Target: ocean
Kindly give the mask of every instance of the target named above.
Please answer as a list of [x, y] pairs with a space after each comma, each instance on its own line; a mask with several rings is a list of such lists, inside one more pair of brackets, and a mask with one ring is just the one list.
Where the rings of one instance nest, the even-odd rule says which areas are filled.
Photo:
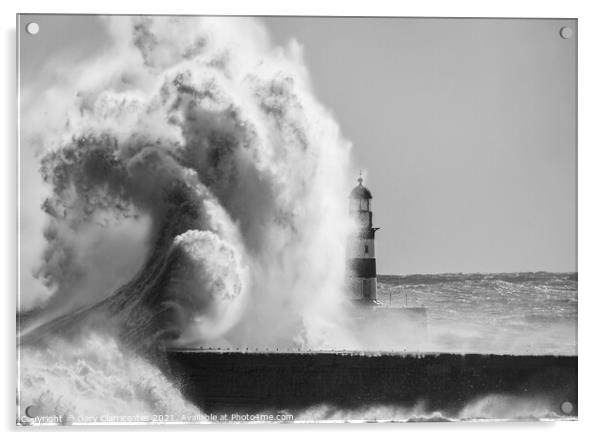
[[400, 276], [394, 275], [378, 275], [378, 299], [384, 306], [403, 307], [427, 307], [428, 340], [425, 351], [487, 353], [492, 354], [577, 355], [577, 290], [578, 278], [577, 273], [530, 272], [526, 273], [413, 275]]

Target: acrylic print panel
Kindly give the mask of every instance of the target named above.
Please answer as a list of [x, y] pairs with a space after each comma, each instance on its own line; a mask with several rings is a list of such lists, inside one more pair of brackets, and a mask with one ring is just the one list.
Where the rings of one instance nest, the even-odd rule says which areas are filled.
[[577, 20], [568, 19], [487, 19], [22, 15], [18, 17], [20, 177], [17, 424], [291, 422], [317, 421], [570, 420], [577, 418], [576, 107]]

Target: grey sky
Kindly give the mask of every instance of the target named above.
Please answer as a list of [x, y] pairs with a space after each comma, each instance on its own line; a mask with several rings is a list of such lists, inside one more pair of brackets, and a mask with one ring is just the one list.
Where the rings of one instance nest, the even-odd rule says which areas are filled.
[[[378, 273], [492, 272], [545, 270], [556, 271], [576, 271], [576, 21], [571, 20], [419, 19], [264, 18], [275, 43], [283, 44], [293, 37], [302, 45], [317, 97], [333, 111], [345, 137], [352, 142], [355, 167], [365, 170], [366, 183], [375, 197], [375, 224], [383, 228], [376, 235]], [[103, 31], [94, 17], [62, 18], [58, 16], [36, 17], [42, 29], [36, 38], [23, 34], [22, 79], [25, 87], [41, 74], [49, 73], [48, 62], [58, 63], [62, 57], [84, 57], [103, 49]], [[574, 38], [565, 40], [559, 37], [559, 29], [567, 24], [575, 30]]]
[[377, 264], [379, 273], [472, 272], [551, 270], [576, 270], [576, 36], [566, 41], [559, 36], [559, 28], [568, 24], [576, 31], [575, 20], [397, 19], [331, 19], [273, 18], [265, 20], [278, 44], [293, 36], [303, 45], [317, 95], [335, 113], [345, 135], [353, 142], [355, 163], [369, 174], [366, 183], [375, 196], [375, 222], [383, 229], [377, 233]]

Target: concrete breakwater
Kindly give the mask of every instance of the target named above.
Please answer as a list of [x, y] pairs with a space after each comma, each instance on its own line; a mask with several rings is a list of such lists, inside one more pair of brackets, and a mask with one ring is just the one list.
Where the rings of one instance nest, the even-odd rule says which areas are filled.
[[470, 402], [488, 395], [502, 395], [525, 399], [534, 399], [560, 417], [577, 417], [577, 356], [531, 356], [435, 353], [420, 354], [341, 352], [257, 352], [190, 350], [167, 350], [167, 358], [170, 372], [179, 382], [186, 397], [205, 411], [220, 411], [243, 412], [267, 410], [296, 412], [320, 405], [326, 405], [342, 409], [355, 409], [373, 405], [389, 405], [412, 406], [419, 404], [428, 412], [436, 411], [454, 417]]

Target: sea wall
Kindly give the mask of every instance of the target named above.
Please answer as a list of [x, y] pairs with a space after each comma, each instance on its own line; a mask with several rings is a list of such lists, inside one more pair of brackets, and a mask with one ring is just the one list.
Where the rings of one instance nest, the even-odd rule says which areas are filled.
[[184, 351], [167, 351], [170, 373], [178, 379], [186, 397], [206, 411], [302, 410], [318, 405], [330, 405], [337, 408], [353, 409], [373, 405], [415, 405], [419, 403], [428, 411], [439, 411], [453, 415], [474, 399], [493, 394], [537, 399], [560, 413], [562, 402], [570, 402], [572, 406], [569, 416], [577, 415], [577, 358], [568, 356], [528, 356], [461, 354], [440, 354], [344, 353], [317, 352], [313, 353], [279, 353]]

